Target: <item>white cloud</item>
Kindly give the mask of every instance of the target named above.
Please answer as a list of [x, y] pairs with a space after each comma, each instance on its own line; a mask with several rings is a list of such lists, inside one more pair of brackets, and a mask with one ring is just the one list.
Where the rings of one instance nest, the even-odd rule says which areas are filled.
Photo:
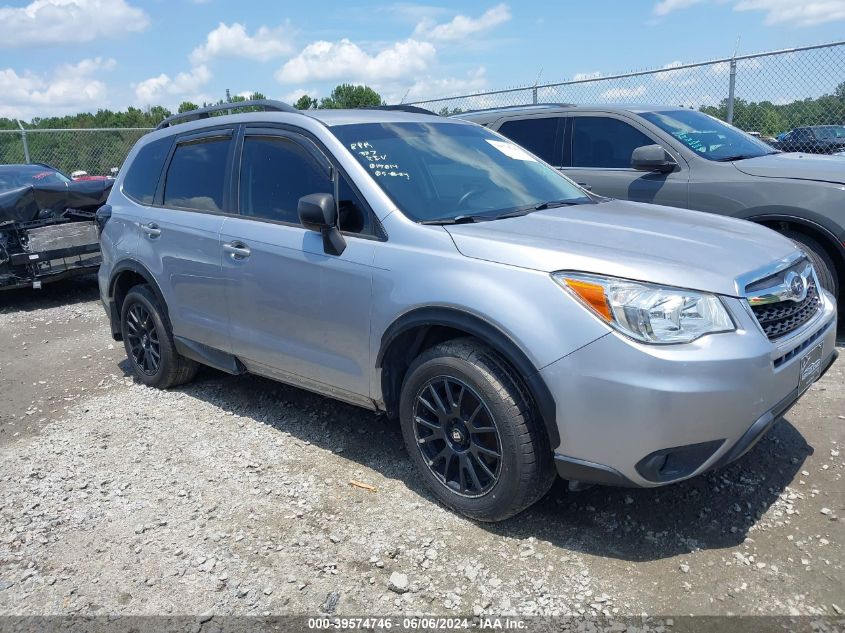
[[200, 65], [187, 72], [178, 73], [174, 78], [164, 73], [138, 83], [135, 87], [136, 100], [142, 105], [165, 105], [164, 101], [171, 103], [179, 98], [183, 98], [195, 101], [195, 97], [189, 99], [188, 95], [195, 93], [212, 78], [212, 74], [206, 66]]
[[419, 38], [446, 41], [460, 40], [480, 32], [491, 29], [510, 20], [512, 16], [506, 4], [499, 4], [484, 12], [479, 18], [473, 18], [460, 14], [456, 16], [449, 22], [437, 24], [430, 18], [422, 20], [415, 29], [414, 36]]
[[[770, 25], [783, 23], [796, 26], [811, 26], [845, 19], [845, 2], [841, 0], [717, 0], [723, 4], [727, 2], [732, 3], [734, 11], [766, 11], [765, 24]], [[659, 16], [665, 16], [673, 11], [687, 8], [706, 0], [662, 0], [654, 6], [653, 13]]]
[[622, 87], [609, 89], [601, 93], [601, 98], [609, 100], [620, 99], [627, 99], [641, 97], [646, 91], [646, 86], [642, 84], [633, 88], [624, 88]]
[[299, 83], [313, 81], [343, 80], [349, 82], [360, 81], [373, 82], [400, 79], [411, 73], [418, 73], [428, 68], [434, 60], [436, 53], [434, 46], [427, 42], [421, 42], [413, 39], [397, 42], [371, 56], [356, 44], [347, 39], [343, 39], [338, 42], [319, 41], [309, 44], [297, 55], [286, 62], [275, 74], [276, 79], [283, 83]]
[[735, 4], [734, 11], [760, 10], [766, 12], [765, 23], [769, 25], [783, 23], [791, 24], [799, 26], [810, 26], [845, 19], [845, 3], [841, 0], [740, 0]]
[[207, 63], [215, 58], [231, 57], [244, 58], [262, 62], [291, 53], [292, 51], [290, 28], [286, 25], [273, 28], [265, 26], [260, 26], [254, 35], [249, 35], [243, 25], [236, 22], [230, 25], [221, 22], [216, 29], [209, 32], [204, 43], [193, 50], [190, 57], [191, 62], [196, 65]]
[[662, 16], [666, 15], [671, 12], [679, 9], [683, 9], [699, 3], [704, 0], [662, 0], [654, 6], [653, 12], [655, 15]]
[[602, 73], [598, 71], [593, 72], [579, 73], [575, 73], [572, 78], [572, 81], [583, 81], [591, 79], [596, 79], [601, 77]]
[[479, 67], [463, 78], [447, 77], [438, 78], [428, 77], [418, 80], [414, 83], [402, 94], [385, 93], [385, 98], [388, 103], [396, 103], [404, 98], [405, 102], [436, 99], [440, 97], [477, 92], [483, 90], [488, 87], [485, 67]]
[[0, 69], [0, 116], [15, 118], [30, 119], [34, 117], [73, 113], [83, 109], [103, 108], [107, 103], [107, 88], [104, 82], [93, 76], [96, 72], [113, 70], [117, 64], [114, 59], [98, 58], [84, 59], [75, 64], [64, 64], [57, 66], [50, 74], [38, 74], [26, 71], [20, 74], [11, 68]]
[[129, 4], [124, 0], [35, 0], [23, 7], [0, 7], [0, 22], [3, 34], [0, 38], [0, 47], [12, 47], [39, 44], [76, 44], [103, 38], [118, 38], [129, 32], [137, 32], [146, 29], [149, 24], [149, 18], [143, 10]]

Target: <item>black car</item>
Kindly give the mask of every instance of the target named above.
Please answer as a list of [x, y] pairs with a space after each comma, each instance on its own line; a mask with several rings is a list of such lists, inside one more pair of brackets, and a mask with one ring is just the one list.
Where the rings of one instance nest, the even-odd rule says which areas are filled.
[[834, 154], [840, 152], [845, 152], [845, 125], [819, 125], [796, 128], [780, 136], [774, 146], [778, 149], [787, 152], [800, 152], [824, 154]]
[[100, 265], [100, 252], [95, 212], [107, 200], [113, 180], [74, 181], [55, 168], [44, 164], [0, 165], [0, 290], [21, 287], [40, 287], [41, 283], [73, 275], [94, 272]]

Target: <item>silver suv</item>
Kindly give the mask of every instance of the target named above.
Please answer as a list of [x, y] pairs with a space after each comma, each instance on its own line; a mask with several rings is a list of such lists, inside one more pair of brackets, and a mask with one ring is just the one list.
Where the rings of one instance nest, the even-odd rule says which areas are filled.
[[822, 286], [841, 298], [840, 309], [845, 301], [845, 203], [845, 158], [781, 152], [759, 139], [702, 112], [670, 106], [640, 106], [540, 104], [492, 109], [455, 115], [495, 130], [543, 158], [580, 184], [601, 195], [739, 217], [767, 226], [792, 239], [810, 258]]
[[766, 228], [745, 221], [594, 196], [527, 151], [480, 125], [401, 109], [298, 111], [277, 102], [246, 102], [265, 111], [220, 116], [208, 109], [171, 117], [134, 147], [100, 216], [103, 261], [98, 280], [115, 339], [122, 340], [137, 381], [164, 389], [192, 380], [200, 363], [231, 373], [260, 374], [398, 418], [411, 460], [438, 499], [472, 518], [493, 522], [514, 515], [545, 494], [557, 474], [571, 482], [651, 487], [678, 481], [733, 461], [746, 452], [833, 362], [836, 312], [831, 296], [820, 288], [811, 264], [791, 241]]

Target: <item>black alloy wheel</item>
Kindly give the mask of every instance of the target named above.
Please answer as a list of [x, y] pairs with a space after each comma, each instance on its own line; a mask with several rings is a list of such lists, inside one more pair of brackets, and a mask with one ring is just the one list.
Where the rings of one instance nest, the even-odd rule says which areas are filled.
[[161, 350], [159, 336], [150, 313], [145, 306], [139, 303], [135, 303], [129, 308], [126, 321], [127, 331], [127, 339], [133, 360], [138, 368], [147, 375], [152, 376], [158, 372], [161, 360]]
[[452, 376], [437, 376], [426, 382], [417, 394], [414, 409], [414, 428], [417, 444], [429, 468], [439, 481], [453, 492], [464, 497], [479, 497], [490, 491], [498, 482], [502, 465], [502, 444], [497, 427], [489, 408], [475, 390], [464, 382]]

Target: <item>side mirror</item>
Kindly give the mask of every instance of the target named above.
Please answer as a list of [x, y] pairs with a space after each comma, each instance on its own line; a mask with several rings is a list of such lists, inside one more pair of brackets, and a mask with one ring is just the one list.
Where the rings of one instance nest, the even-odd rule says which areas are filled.
[[301, 197], [298, 202], [298, 213], [301, 223], [306, 229], [320, 232], [323, 239], [324, 252], [337, 256], [343, 253], [346, 247], [346, 242], [338, 228], [338, 211], [333, 195], [325, 193], [317, 193]]
[[655, 144], [638, 147], [632, 152], [631, 163], [631, 167], [636, 170], [658, 172], [666, 173], [674, 170], [677, 164], [661, 145]]

